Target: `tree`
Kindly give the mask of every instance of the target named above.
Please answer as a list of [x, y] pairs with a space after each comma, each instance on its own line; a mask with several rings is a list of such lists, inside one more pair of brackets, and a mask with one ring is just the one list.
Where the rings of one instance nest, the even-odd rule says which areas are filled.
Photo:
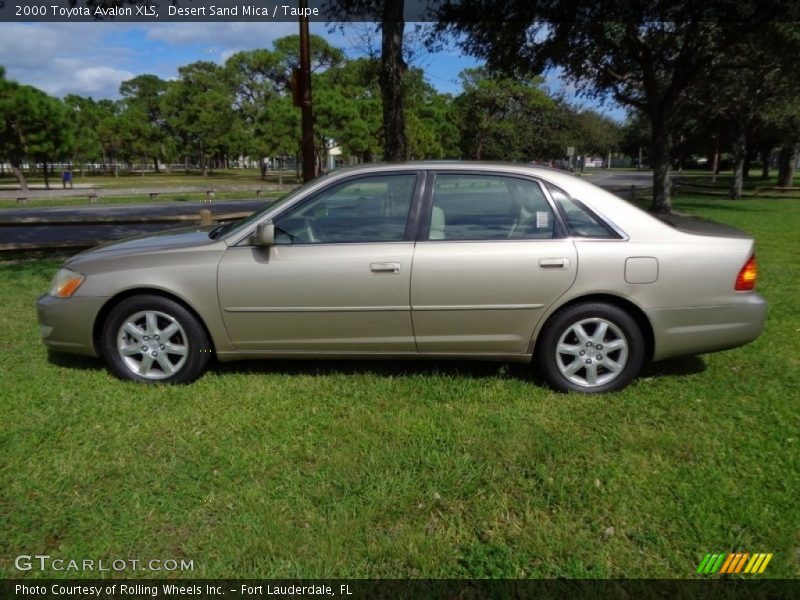
[[[759, 4], [744, 2], [722, 2], [710, 7], [693, 2], [664, 2], [641, 0], [620, 7], [567, 0], [515, 1], [494, 7], [494, 22], [484, 22], [473, 19], [484, 8], [482, 0], [463, 0], [457, 3], [447, 2], [439, 12], [439, 33], [453, 31], [464, 34], [461, 44], [467, 51], [487, 59], [490, 66], [514, 73], [540, 71], [548, 66], [561, 68], [566, 79], [588, 94], [613, 97], [617, 102], [640, 111], [648, 118], [651, 131], [650, 157], [654, 171], [654, 195], [652, 209], [657, 212], [671, 211], [670, 188], [671, 151], [677, 113], [690, 88], [705, 81], [718, 66], [724, 50], [780, 10], [780, 3], [768, 0]], [[726, 20], [712, 18], [715, 10]]]
[[689, 99], [682, 111], [681, 121], [692, 125], [685, 138], [690, 142], [699, 135], [714, 140], [714, 157], [719, 151], [719, 147], [727, 145], [732, 149], [734, 173], [730, 193], [731, 198], [740, 198], [750, 162], [758, 153], [762, 156], [762, 178], [768, 177], [769, 159], [772, 149], [787, 140], [798, 139], [796, 126], [798, 107], [796, 82], [800, 76], [800, 29], [794, 24], [774, 22], [765, 24], [736, 40], [725, 50], [718, 67], [702, 85], [690, 90]]
[[72, 162], [78, 164], [82, 174], [84, 163], [94, 163], [99, 161], [103, 154], [102, 146], [99, 134], [99, 128], [102, 117], [102, 113], [97, 103], [93, 99], [70, 94], [64, 98], [64, 102], [70, 112], [70, 119], [74, 133], [74, 142], [71, 155]]
[[101, 143], [103, 156], [103, 161], [106, 171], [111, 161], [114, 177], [118, 176], [119, 161], [125, 157], [129, 143], [129, 132], [122, 116], [122, 108], [120, 103], [109, 100], [103, 100], [98, 103], [98, 110], [100, 114], [98, 126], [98, 132]]
[[142, 153], [142, 157], [152, 160], [156, 173], [160, 170], [159, 159], [164, 158], [166, 138], [164, 111], [164, 99], [168, 86], [167, 82], [154, 75], [144, 74], [124, 82], [120, 86], [120, 91], [131, 128], [135, 129], [138, 141], [138, 150]]
[[460, 156], [460, 135], [455, 104], [452, 96], [438, 93], [436, 89], [426, 81], [422, 69], [411, 68], [406, 75], [406, 122], [409, 159], [433, 159], [456, 158]]
[[[225, 63], [226, 78], [234, 93], [234, 105], [242, 123], [238, 142], [244, 154], [261, 158], [268, 155], [273, 144], [262, 136], [255, 134], [259, 123], [264, 123], [265, 115], [269, 105], [292, 92], [292, 70], [299, 66], [299, 35], [290, 35], [273, 42], [273, 50], [261, 49], [239, 52], [231, 56]], [[311, 35], [309, 39], [311, 54], [311, 72], [320, 73], [337, 67], [344, 62], [344, 52], [332, 46], [321, 36]], [[262, 177], [267, 175], [262, 162]]]
[[553, 133], [554, 115], [556, 104], [541, 87], [542, 81], [536, 78], [516, 78], [501, 74], [492, 73], [487, 67], [464, 70], [460, 75], [463, 91], [456, 100], [462, 136], [461, 141], [462, 155], [475, 160], [516, 160], [529, 161], [536, 157], [550, 154], [553, 149], [550, 144], [555, 137]]
[[[287, 96], [282, 96], [267, 105], [265, 110], [259, 116], [255, 125], [255, 132], [257, 137], [265, 142], [265, 155], [279, 156], [282, 161], [284, 156], [292, 156], [299, 157], [301, 135], [300, 130], [300, 116], [297, 110], [293, 105], [291, 97]], [[282, 183], [281, 176], [279, 173], [279, 183]]]
[[600, 155], [605, 157], [618, 149], [622, 135], [622, 127], [613, 120], [593, 110], [580, 110], [575, 113], [572, 122], [576, 140], [575, 146], [580, 150], [582, 155]]
[[23, 163], [27, 160], [33, 163], [42, 163], [46, 186], [49, 187], [50, 163], [68, 156], [73, 142], [73, 135], [68, 110], [62, 102], [31, 86], [15, 84], [0, 77], [0, 114], [4, 115], [0, 128], [0, 155], [11, 163], [14, 174], [23, 190], [28, 190], [28, 185], [22, 170]]
[[328, 9], [337, 15], [337, 20], [370, 21], [378, 23], [381, 30], [381, 45], [379, 83], [382, 102], [383, 151], [385, 161], [397, 161], [406, 160], [409, 156], [406, 130], [405, 107], [406, 92], [405, 77], [409, 69], [404, 57], [404, 35], [405, 31], [404, 8], [404, 0], [329, 0]]
[[165, 99], [165, 104], [168, 108], [166, 117], [169, 125], [185, 144], [184, 149], [195, 154], [201, 163], [204, 177], [208, 175], [210, 158], [224, 154], [231, 142], [231, 132], [235, 130], [235, 116], [233, 110], [233, 92], [226, 83], [223, 68], [211, 62], [199, 61], [183, 67], [179, 68], [180, 79], [168, 89]]
[[363, 161], [371, 161], [380, 150], [381, 117], [380, 93], [378, 87], [378, 63], [373, 59], [361, 58], [346, 62], [336, 67], [331, 68], [315, 77], [314, 87], [316, 91], [315, 108], [315, 119], [318, 126], [316, 133], [320, 140], [333, 140], [341, 149], [345, 156], [354, 156]]

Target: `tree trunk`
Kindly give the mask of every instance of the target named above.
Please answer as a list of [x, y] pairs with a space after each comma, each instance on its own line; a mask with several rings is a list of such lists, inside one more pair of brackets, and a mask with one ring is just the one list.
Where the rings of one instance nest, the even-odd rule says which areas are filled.
[[747, 152], [746, 143], [746, 137], [743, 131], [737, 133], [733, 144], [734, 166], [734, 173], [732, 185], [729, 195], [731, 199], [740, 199], [742, 195], [744, 172]]
[[381, 67], [379, 81], [382, 98], [384, 142], [384, 161], [399, 161], [406, 160], [408, 156], [404, 110], [405, 92], [404, 77], [408, 67], [403, 59], [403, 39], [405, 23], [403, 19], [404, 0], [385, 2], [382, 17], [382, 38]]
[[771, 146], [766, 145], [761, 147], [760, 153], [761, 165], [762, 167], [761, 180], [768, 180], [770, 172]]
[[798, 148], [790, 145], [785, 145], [780, 149], [779, 158], [779, 164], [778, 185], [784, 187], [792, 187], [793, 183], [794, 171], [797, 158]]
[[714, 139], [714, 150], [712, 170], [712, 182], [716, 183], [719, 172], [720, 163], [719, 158], [720, 158], [719, 143], [719, 136], [717, 135]]
[[652, 140], [651, 158], [653, 170], [653, 198], [651, 211], [657, 213], [670, 213], [672, 209], [671, 200], [671, 158], [670, 154], [671, 144], [671, 137], [664, 121], [660, 116], [651, 116]]
[[479, 161], [481, 160], [483, 144], [484, 141], [483, 136], [479, 136], [478, 140], [476, 144], [473, 156], [473, 160]]
[[29, 187], [26, 179], [18, 163], [12, 163], [12, 169], [15, 176], [19, 184], [22, 191], [28, 191]]
[[46, 189], [50, 190], [49, 181], [49, 165], [47, 161], [45, 161], [43, 165], [45, 188]]

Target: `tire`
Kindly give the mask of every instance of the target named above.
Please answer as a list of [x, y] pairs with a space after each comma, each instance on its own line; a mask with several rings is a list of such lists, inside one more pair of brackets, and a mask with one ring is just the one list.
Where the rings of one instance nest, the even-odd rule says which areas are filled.
[[646, 346], [640, 327], [630, 315], [618, 306], [601, 302], [588, 302], [567, 307], [555, 313], [546, 324], [537, 342], [534, 362], [543, 378], [554, 388], [560, 391], [575, 391], [587, 393], [598, 393], [622, 390], [637, 376], [643, 364]]
[[155, 384], [179, 384], [194, 381], [206, 370], [212, 355], [212, 350], [204, 328], [195, 316], [180, 304], [170, 299], [153, 295], [138, 295], [123, 300], [111, 310], [103, 326], [101, 343], [103, 356], [109, 370], [118, 377], [139, 382]]

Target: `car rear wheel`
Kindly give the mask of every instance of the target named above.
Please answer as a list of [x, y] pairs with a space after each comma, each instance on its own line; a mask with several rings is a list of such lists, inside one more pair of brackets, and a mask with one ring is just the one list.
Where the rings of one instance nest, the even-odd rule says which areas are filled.
[[103, 355], [110, 371], [121, 378], [150, 383], [187, 383], [193, 381], [205, 371], [211, 356], [210, 344], [202, 326], [195, 316], [179, 303], [163, 297], [151, 295], [141, 295], [125, 299], [112, 309], [104, 325], [102, 340]]
[[596, 393], [620, 390], [628, 385], [638, 374], [644, 361], [645, 345], [641, 329], [633, 318], [621, 308], [607, 303], [593, 302], [570, 306], [553, 315], [541, 333], [534, 358], [541, 374], [548, 383], [558, 390]]

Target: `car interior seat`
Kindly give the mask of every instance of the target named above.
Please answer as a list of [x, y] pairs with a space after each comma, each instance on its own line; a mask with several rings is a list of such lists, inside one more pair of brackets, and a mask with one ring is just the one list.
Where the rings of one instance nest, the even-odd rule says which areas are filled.
[[439, 206], [433, 206], [432, 209], [431, 220], [429, 232], [429, 240], [441, 240], [446, 239], [445, 229], [446, 225], [445, 213]]

